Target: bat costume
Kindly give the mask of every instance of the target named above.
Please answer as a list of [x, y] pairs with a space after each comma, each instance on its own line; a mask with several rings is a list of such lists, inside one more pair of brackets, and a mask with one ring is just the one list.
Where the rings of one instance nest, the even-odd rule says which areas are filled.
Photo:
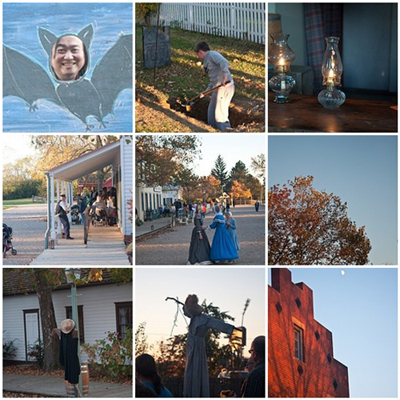
[[79, 383], [80, 367], [78, 356], [78, 338], [77, 331], [74, 329], [75, 325], [74, 321], [70, 319], [67, 319], [61, 322], [60, 350], [59, 353], [59, 361], [62, 366], [64, 366], [64, 379], [70, 383], [75, 384]]
[[203, 309], [198, 303], [198, 299], [196, 295], [189, 295], [185, 301], [184, 310], [185, 315], [191, 318], [186, 346], [186, 361], [184, 381], [183, 397], [210, 397], [210, 391], [206, 349], [205, 344], [205, 336], [210, 329], [214, 329], [221, 332], [231, 335], [235, 327], [220, 320], [212, 317], [203, 313]]
[[[37, 100], [44, 99], [62, 107], [86, 124], [86, 130], [91, 130], [86, 121], [87, 117], [92, 116], [100, 122], [101, 126], [105, 127], [104, 117], [113, 112], [114, 102], [121, 91], [125, 89], [132, 89], [132, 34], [120, 36], [117, 41], [107, 52], [94, 68], [90, 80], [84, 77], [71, 81], [59, 81], [53, 71], [51, 77], [40, 64], [6, 45], [3, 45], [3, 97], [14, 96], [21, 98], [29, 105], [29, 110], [34, 112], [37, 108]], [[70, 33], [58, 37], [46, 29], [39, 27], [38, 31], [40, 42], [51, 60], [53, 48], [58, 39], [64, 36], [77, 36], [84, 45], [86, 54], [89, 54], [89, 50], [93, 37], [93, 26], [90, 24], [75, 35]], [[85, 65], [85, 73], [90, 65]], [[50, 72], [53, 70], [50, 62]]]

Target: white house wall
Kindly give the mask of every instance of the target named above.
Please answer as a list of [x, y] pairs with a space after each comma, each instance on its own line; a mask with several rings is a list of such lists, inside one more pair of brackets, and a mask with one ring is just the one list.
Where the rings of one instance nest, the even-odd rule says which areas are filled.
[[[145, 211], [150, 208], [150, 204], [153, 211], [155, 207], [157, 210], [159, 206], [162, 205], [162, 192], [156, 192], [153, 187], [146, 187], [142, 184], [141, 184], [136, 187], [136, 193], [135, 206], [138, 212], [138, 216], [140, 220], [144, 221]], [[146, 201], [146, 193], [147, 195], [147, 204]], [[142, 200], [142, 195], [143, 197], [143, 203]]]
[[133, 235], [133, 222], [129, 220], [131, 216], [128, 204], [128, 202], [133, 196], [133, 141], [131, 137], [121, 137], [121, 149], [122, 153], [121, 155], [123, 166], [121, 174], [122, 182], [123, 182], [122, 189], [123, 189], [122, 198], [124, 202], [123, 206], [125, 211], [123, 217], [123, 235]]
[[[77, 289], [78, 296], [77, 301], [78, 306], [83, 305], [83, 312], [85, 343], [94, 344], [96, 339], [104, 339], [107, 335], [107, 331], [116, 332], [116, 311], [115, 302], [132, 302], [132, 284], [128, 284], [120, 286], [113, 285], [103, 285], [81, 288]], [[39, 309], [38, 299], [36, 294], [29, 295], [7, 296], [3, 297], [3, 343], [16, 339], [14, 345], [18, 348], [16, 357], [12, 360], [25, 361], [24, 317], [23, 310]], [[66, 307], [71, 306], [70, 290], [53, 291], [53, 301], [56, 317], [57, 327], [59, 327], [62, 320], [66, 319]], [[43, 337], [40, 325], [40, 336]]]

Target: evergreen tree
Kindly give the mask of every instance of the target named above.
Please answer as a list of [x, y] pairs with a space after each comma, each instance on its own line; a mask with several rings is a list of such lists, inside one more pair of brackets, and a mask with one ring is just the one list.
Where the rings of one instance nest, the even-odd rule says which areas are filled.
[[229, 180], [227, 171], [226, 170], [226, 164], [223, 159], [221, 155], [218, 155], [218, 156], [215, 162], [214, 167], [211, 171], [211, 175], [213, 176], [221, 182], [221, 188], [225, 187]]

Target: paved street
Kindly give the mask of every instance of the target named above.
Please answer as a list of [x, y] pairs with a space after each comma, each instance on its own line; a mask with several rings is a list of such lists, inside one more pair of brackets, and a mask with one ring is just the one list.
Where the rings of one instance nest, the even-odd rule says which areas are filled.
[[[45, 376], [29, 375], [3, 374], [3, 391], [10, 391], [19, 393], [36, 394], [42, 395], [44, 397], [67, 397], [63, 379]], [[110, 383], [89, 381], [89, 397], [94, 398], [100, 398], [104, 397], [109, 398], [132, 398], [133, 390], [132, 385], [114, 384]]]
[[34, 204], [30, 205], [25, 205], [3, 210], [3, 222], [13, 228], [13, 244], [18, 253], [16, 256], [11, 255], [11, 251], [7, 252], [7, 256], [3, 261], [3, 265], [27, 265], [39, 255], [44, 249], [44, 237], [47, 226], [47, 205], [43, 204]]
[[[136, 265], [186, 265], [188, 260], [188, 256], [191, 234], [193, 227], [193, 223], [186, 226], [177, 226], [162, 231], [151, 236], [137, 239], [136, 244]], [[241, 249], [239, 253], [239, 259], [235, 261], [234, 265], [265, 265], [265, 207], [261, 206], [257, 214], [253, 206], [237, 206], [230, 209], [237, 224], [237, 232], [240, 243]], [[208, 214], [205, 219], [205, 224], [208, 225], [212, 223], [213, 214]], [[207, 234], [211, 244], [214, 234], [214, 230], [208, 229]]]

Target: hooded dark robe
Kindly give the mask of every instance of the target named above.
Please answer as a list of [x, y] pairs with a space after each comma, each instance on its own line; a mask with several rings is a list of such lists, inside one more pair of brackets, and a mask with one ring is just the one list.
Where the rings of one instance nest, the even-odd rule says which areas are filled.
[[62, 366], [64, 366], [65, 374], [64, 379], [72, 384], [77, 384], [79, 381], [80, 369], [80, 365], [78, 355], [78, 337], [74, 338], [73, 335], [74, 329], [70, 333], [66, 334], [61, 331], [60, 344], [59, 361]]
[[184, 379], [184, 384], [183, 397], [210, 397], [209, 379], [206, 350], [205, 339], [208, 330], [213, 329], [231, 335], [235, 326], [226, 323], [218, 319], [210, 317], [209, 315], [202, 314], [197, 316], [192, 316], [189, 328], [189, 332], [186, 344], [186, 363]]

